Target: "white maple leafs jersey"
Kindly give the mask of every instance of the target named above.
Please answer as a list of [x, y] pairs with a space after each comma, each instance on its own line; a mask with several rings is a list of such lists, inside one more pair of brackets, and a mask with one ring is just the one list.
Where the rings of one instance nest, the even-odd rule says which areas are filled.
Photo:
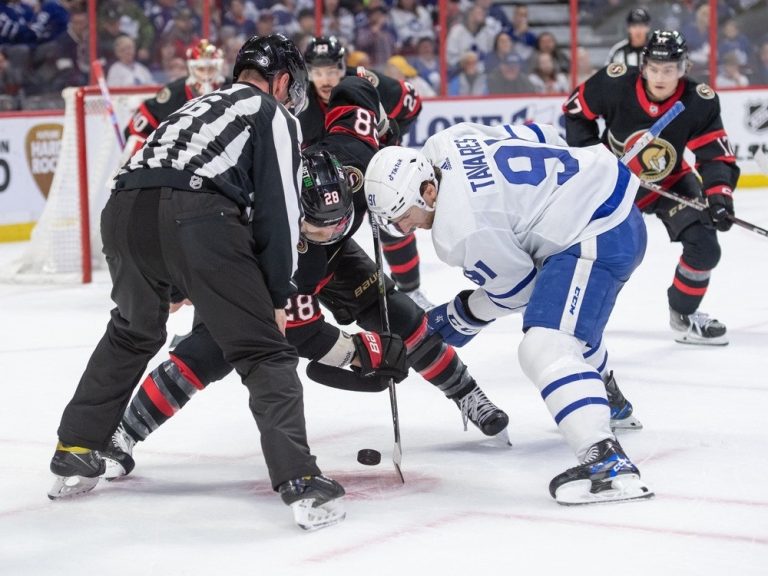
[[623, 222], [630, 212], [639, 182], [603, 145], [570, 149], [554, 127], [545, 125], [507, 125], [491, 127], [472, 123], [460, 123], [429, 138], [421, 152], [442, 171], [432, 232], [432, 238], [438, 257], [449, 265], [461, 267], [468, 278], [480, 286], [469, 299], [471, 313], [486, 321], [525, 308], [535, 284], [536, 275], [546, 258], [608, 230]]

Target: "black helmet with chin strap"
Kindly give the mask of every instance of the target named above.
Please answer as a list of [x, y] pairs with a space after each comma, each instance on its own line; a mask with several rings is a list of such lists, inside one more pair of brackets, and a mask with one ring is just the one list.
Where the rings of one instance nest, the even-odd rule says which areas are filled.
[[336, 226], [333, 235], [321, 244], [328, 244], [338, 241], [349, 231], [354, 219], [353, 193], [348, 184], [344, 169], [335, 156], [324, 150], [303, 154], [302, 190], [301, 195], [302, 206], [306, 222], [318, 227]]
[[673, 30], [669, 31], [665, 30], [655, 30], [650, 35], [642, 54], [644, 63], [650, 60], [662, 62], [680, 62], [685, 63], [687, 60], [687, 45], [684, 37], [680, 32]]
[[233, 79], [236, 83], [242, 71], [246, 69], [253, 69], [257, 71], [268, 81], [271, 94], [273, 90], [272, 85], [275, 76], [279, 73], [285, 71], [290, 75], [289, 96], [294, 113], [300, 112], [304, 106], [308, 84], [308, 74], [303, 57], [294, 43], [283, 35], [277, 33], [267, 36], [253, 36], [246, 41], [241, 48], [236, 58], [233, 71]]

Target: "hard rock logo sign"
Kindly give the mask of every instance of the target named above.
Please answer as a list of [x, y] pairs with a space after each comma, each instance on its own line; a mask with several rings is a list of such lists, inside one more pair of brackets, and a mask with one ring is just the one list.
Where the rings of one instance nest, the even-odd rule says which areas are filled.
[[47, 198], [52, 183], [60, 153], [63, 128], [62, 124], [52, 123], [34, 125], [28, 132], [25, 139], [25, 148], [27, 163], [34, 180], [43, 196]]

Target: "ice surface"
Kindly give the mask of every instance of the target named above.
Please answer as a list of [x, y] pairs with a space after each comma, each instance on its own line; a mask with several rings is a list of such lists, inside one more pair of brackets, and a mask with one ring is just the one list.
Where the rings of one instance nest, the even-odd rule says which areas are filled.
[[[768, 408], [768, 239], [737, 228], [722, 236], [723, 255], [702, 308], [728, 325], [731, 344], [721, 349], [675, 344], [669, 329], [666, 294], [680, 251], [654, 218], [647, 218], [650, 239], [646, 259], [621, 295], [606, 333], [612, 368], [646, 429], [619, 436], [624, 446], [658, 496], [653, 501], [574, 508], [559, 507], [547, 494], [550, 478], [576, 463], [534, 387], [522, 374], [515, 356], [520, 337], [520, 318], [498, 320], [459, 353], [490, 397], [510, 414], [510, 450], [490, 444], [475, 428], [463, 433], [458, 409], [416, 374], [398, 386], [406, 484], [400, 486], [390, 462], [392, 435], [387, 394], [349, 394], [305, 381], [305, 403], [311, 447], [324, 471], [346, 485], [348, 517], [341, 525], [308, 535], [292, 524], [290, 511], [270, 489], [244, 387], [232, 376], [211, 386], [135, 451], [137, 468], [129, 478], [99, 485], [90, 495], [71, 501], [50, 502], [45, 496], [53, 480], [47, 468], [54, 448], [59, 418], [108, 319], [109, 278], [100, 275], [91, 286], [65, 287], [0, 285], [0, 569], [2, 576], [95, 574], [132, 575], [328, 575], [493, 574], [768, 575], [768, 446], [766, 428]], [[469, 284], [458, 271], [439, 264], [426, 235], [419, 236], [425, 291], [434, 302], [444, 301]], [[738, 216], [768, 228], [768, 190], [743, 190], [736, 197]], [[384, 454], [381, 465], [368, 468], [355, 462], [358, 449], [375, 448]], [[186, 331], [192, 318], [187, 309], [171, 318], [169, 333]], [[0, 245], [0, 264], [21, 251], [21, 245]], [[370, 246], [365, 228], [359, 235], [362, 244]], [[152, 364], [167, 357], [164, 349]]]

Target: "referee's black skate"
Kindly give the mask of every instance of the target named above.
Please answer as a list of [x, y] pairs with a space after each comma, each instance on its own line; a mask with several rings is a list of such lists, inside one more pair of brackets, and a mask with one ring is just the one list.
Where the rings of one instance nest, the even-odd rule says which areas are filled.
[[509, 438], [506, 429], [510, 420], [507, 414], [490, 401], [476, 382], [472, 381], [471, 385], [467, 387], [467, 391], [453, 399], [460, 409], [465, 431], [467, 430], [467, 422], [471, 422], [487, 436], [497, 436], [509, 445]]
[[611, 502], [649, 498], [655, 494], [641, 479], [639, 471], [626, 455], [617, 440], [609, 438], [591, 446], [587, 453], [583, 464], [567, 470], [554, 478], [550, 483], [549, 489], [552, 496], [560, 505], [576, 505]]
[[612, 371], [610, 371], [604, 380], [607, 397], [609, 404], [611, 417], [610, 424], [612, 430], [621, 429], [627, 429], [638, 430], [643, 428], [642, 424], [633, 414], [633, 406], [623, 395], [617, 384]]
[[726, 334], [727, 328], [723, 323], [714, 318], [710, 318], [708, 314], [698, 311], [688, 315], [680, 313], [674, 310], [670, 309], [670, 325], [676, 334], [675, 341], [679, 343], [699, 345], [724, 346], [728, 344], [728, 340]]
[[346, 513], [344, 509], [342, 498], [345, 494], [344, 488], [337, 482], [323, 475], [306, 476], [285, 482], [278, 487], [282, 500], [292, 508], [295, 522], [303, 529], [309, 531], [316, 530], [336, 524], [344, 520]]
[[87, 448], [69, 445], [59, 442], [50, 464], [50, 469], [56, 477], [55, 483], [48, 493], [48, 497], [52, 500], [83, 494], [91, 490], [97, 485], [99, 478], [105, 471], [105, 464], [99, 452]]
[[135, 462], [131, 454], [136, 442], [132, 436], [128, 433], [121, 422], [121, 423], [111, 437], [110, 442], [107, 448], [101, 452], [105, 462], [106, 467], [104, 475], [105, 479], [110, 480], [130, 474], [135, 466]]

